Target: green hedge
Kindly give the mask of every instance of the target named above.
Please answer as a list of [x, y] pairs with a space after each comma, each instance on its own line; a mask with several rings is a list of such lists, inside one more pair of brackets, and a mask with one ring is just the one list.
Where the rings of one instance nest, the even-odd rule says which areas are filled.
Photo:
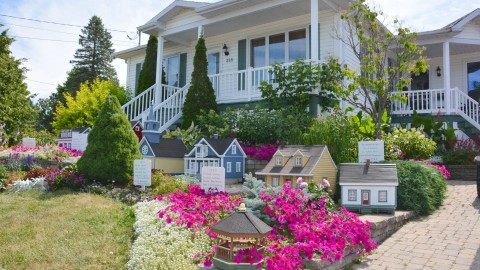
[[437, 169], [424, 163], [408, 161], [394, 161], [397, 166], [398, 177], [399, 181], [397, 201], [398, 203], [397, 209], [414, 211], [417, 215], [428, 215], [437, 209], [442, 205], [446, 191], [446, 181]]

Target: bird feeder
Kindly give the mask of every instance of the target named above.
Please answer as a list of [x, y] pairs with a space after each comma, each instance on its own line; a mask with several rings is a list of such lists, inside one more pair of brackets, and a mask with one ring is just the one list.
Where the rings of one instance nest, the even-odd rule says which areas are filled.
[[[213, 259], [213, 264], [219, 269], [226, 270], [249, 269], [254, 269], [257, 264], [263, 262], [263, 256], [266, 243], [266, 238], [273, 229], [251, 213], [246, 211], [245, 203], [242, 203], [239, 208], [228, 217], [211, 226], [209, 229], [217, 234], [215, 255]], [[250, 250], [258, 256], [250, 256], [250, 261], [239, 260], [246, 251], [247, 255]], [[257, 259], [259, 257], [262, 259]]]

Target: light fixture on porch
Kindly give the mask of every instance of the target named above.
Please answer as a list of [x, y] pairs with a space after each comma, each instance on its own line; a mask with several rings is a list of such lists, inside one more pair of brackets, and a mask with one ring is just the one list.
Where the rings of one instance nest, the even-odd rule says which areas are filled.
[[437, 65], [436, 73], [439, 78], [441, 75], [441, 68], [438, 66]]
[[222, 50], [223, 50], [225, 56], [228, 56], [229, 54], [228, 48], [226, 44], [224, 43]]

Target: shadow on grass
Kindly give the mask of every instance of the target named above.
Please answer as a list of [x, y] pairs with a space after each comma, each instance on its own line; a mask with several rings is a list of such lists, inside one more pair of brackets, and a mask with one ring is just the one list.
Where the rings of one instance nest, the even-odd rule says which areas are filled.
[[80, 192], [77, 192], [69, 190], [60, 190], [56, 191], [53, 191], [39, 192], [37, 196], [38, 199], [41, 200], [48, 200], [57, 198], [62, 197], [68, 195], [77, 194]]

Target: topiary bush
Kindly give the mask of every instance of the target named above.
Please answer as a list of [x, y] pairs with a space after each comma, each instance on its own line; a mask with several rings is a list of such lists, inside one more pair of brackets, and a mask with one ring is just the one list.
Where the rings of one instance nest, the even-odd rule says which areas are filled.
[[133, 174], [133, 160], [142, 158], [138, 148], [138, 139], [133, 131], [125, 114], [121, 109], [118, 101], [115, 96], [108, 96], [94, 125], [88, 136], [88, 145], [83, 155], [77, 162], [79, 173], [84, 175], [88, 180], [96, 180], [105, 184], [110, 180], [114, 180], [118, 183], [126, 185]]
[[399, 182], [397, 200], [397, 209], [413, 211], [419, 215], [428, 215], [430, 214], [441, 206], [445, 196], [446, 190], [446, 181], [439, 170], [422, 162], [404, 161], [393, 161], [397, 166], [397, 170]]
[[412, 159], [420, 160], [423, 159], [427, 159], [433, 155], [436, 148], [436, 143], [432, 140], [426, 137], [425, 137], [424, 133], [413, 128], [409, 130], [403, 129], [394, 128], [392, 133], [387, 134], [383, 136], [384, 143], [385, 147], [385, 160]]

